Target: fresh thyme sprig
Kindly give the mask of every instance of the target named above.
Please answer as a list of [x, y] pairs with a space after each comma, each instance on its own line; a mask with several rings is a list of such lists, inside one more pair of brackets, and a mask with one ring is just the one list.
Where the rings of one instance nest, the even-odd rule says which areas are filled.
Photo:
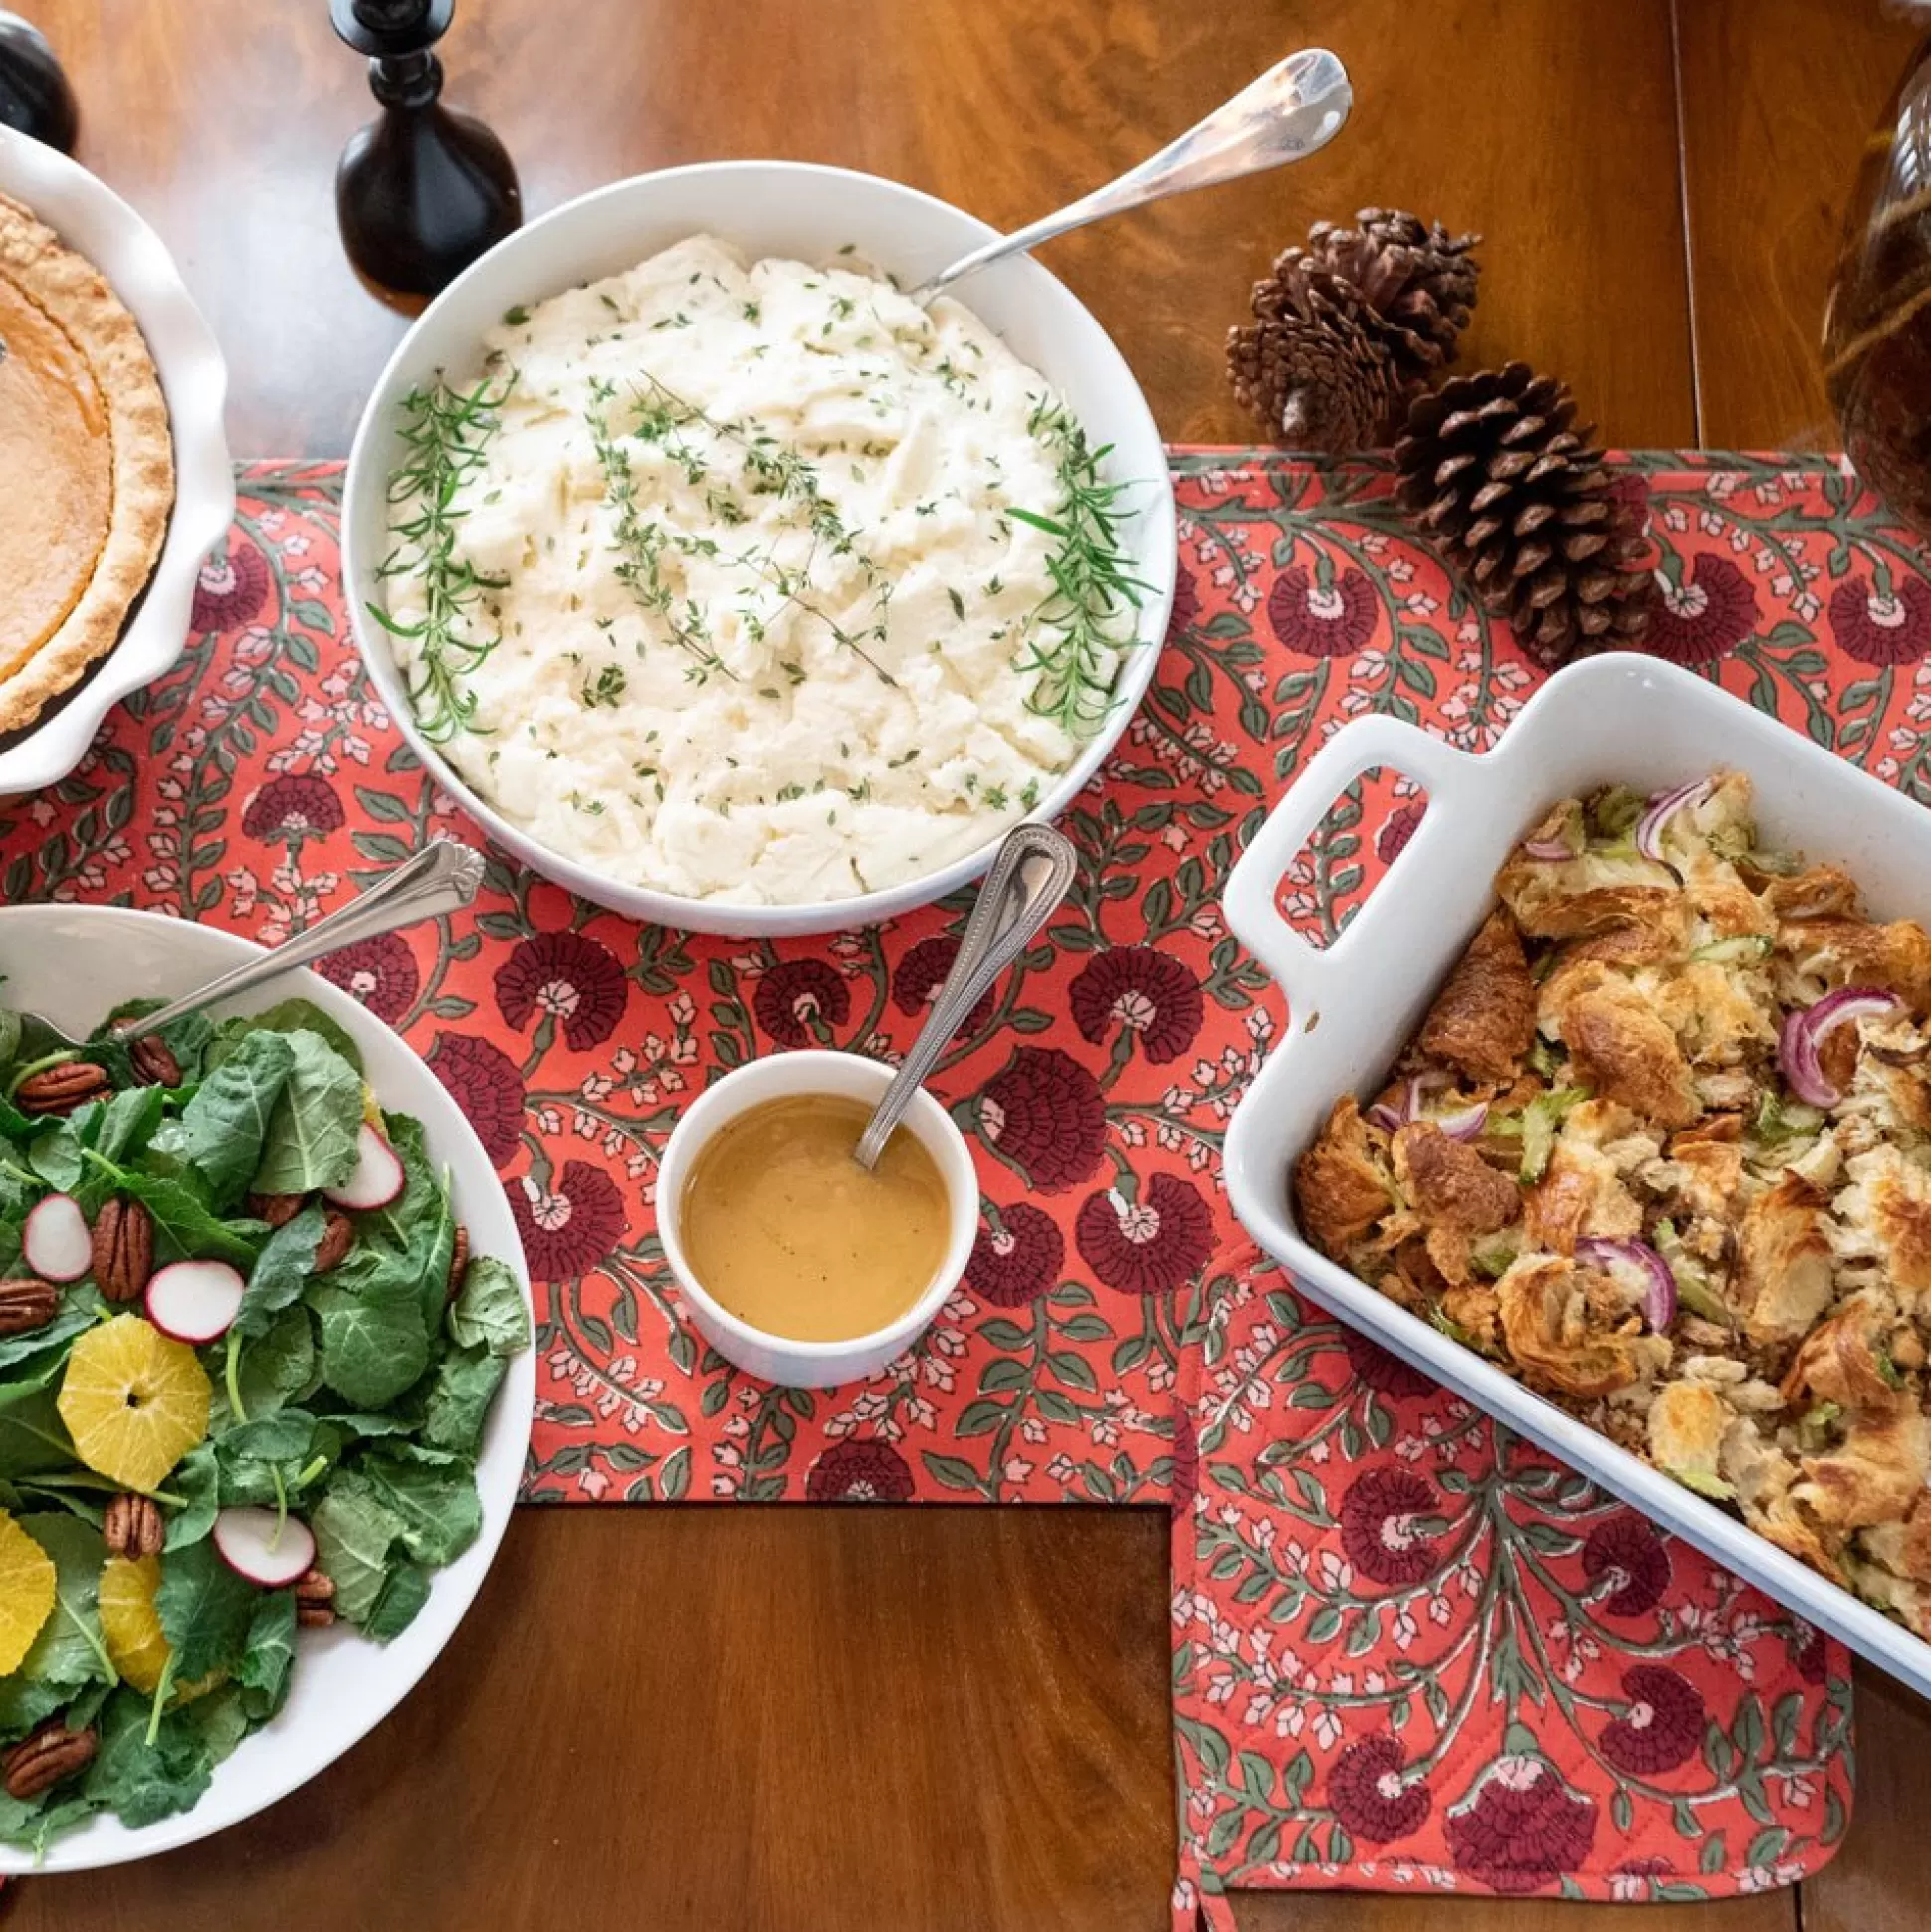
[[389, 479], [388, 502], [397, 519], [391, 524], [396, 545], [375, 572], [379, 578], [414, 577], [422, 584], [426, 612], [416, 623], [406, 625], [372, 602], [369, 613], [390, 634], [417, 642], [420, 657], [407, 694], [426, 738], [438, 743], [475, 728], [476, 695], [461, 682], [476, 670], [500, 641], [500, 633], [483, 638], [459, 634], [485, 591], [506, 587], [508, 579], [486, 575], [455, 554], [456, 532], [466, 513], [455, 506], [456, 492], [483, 465], [487, 443], [501, 425], [500, 410], [514, 382], [514, 374], [495, 385], [487, 375], [467, 390], [452, 388], [439, 371], [432, 381], [403, 397], [398, 434], [407, 455]]
[[1061, 502], [1056, 517], [1014, 508], [1008, 514], [1059, 540], [1046, 565], [1055, 588], [1028, 619], [1029, 654], [1016, 668], [1037, 675], [1027, 706], [1038, 715], [1051, 717], [1076, 739], [1093, 736], [1111, 708], [1120, 655], [1131, 636], [1131, 618], [1152, 586], [1130, 572], [1131, 558], [1121, 549], [1117, 531], [1127, 484], [1101, 481], [1100, 469], [1112, 446], [1091, 450], [1082, 426], [1059, 405], [1042, 400], [1029, 420], [1029, 432], [1056, 450]]

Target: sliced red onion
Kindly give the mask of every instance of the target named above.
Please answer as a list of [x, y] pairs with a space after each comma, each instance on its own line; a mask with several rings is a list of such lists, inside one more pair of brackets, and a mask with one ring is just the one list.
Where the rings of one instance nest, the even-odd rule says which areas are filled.
[[1368, 1122], [1392, 1134], [1405, 1124], [1399, 1112], [1395, 1108], [1383, 1103], [1377, 1103], [1368, 1110], [1366, 1117]]
[[1485, 1126], [1489, 1110], [1486, 1102], [1477, 1101], [1432, 1117], [1432, 1123], [1445, 1135], [1458, 1141], [1469, 1142], [1479, 1138]]
[[1566, 841], [1559, 839], [1525, 840], [1522, 848], [1526, 855], [1539, 861], [1552, 862], [1565, 862], [1576, 856]]
[[1702, 804], [1712, 792], [1715, 781], [1706, 777], [1655, 796], [1648, 802], [1636, 828], [1635, 845], [1643, 857], [1662, 863], [1661, 835], [1669, 820], [1685, 807]]
[[1835, 1105], [1843, 1096], [1823, 1072], [1820, 1056], [1821, 1043], [1841, 1026], [1865, 1018], [1885, 1015], [1899, 1010], [1902, 1003], [1894, 994], [1876, 988], [1844, 988], [1824, 996], [1807, 1009], [1787, 1015], [1780, 1033], [1779, 1062], [1787, 1084], [1799, 1099], [1811, 1105], [1827, 1108]]
[[1663, 1332], [1673, 1320], [1677, 1309], [1677, 1283], [1665, 1258], [1653, 1248], [1638, 1240], [1586, 1237], [1576, 1243], [1576, 1258], [1603, 1269], [1619, 1260], [1639, 1268], [1646, 1278], [1642, 1301], [1644, 1319], [1651, 1332]]
[[[1421, 1104], [1424, 1093], [1448, 1084], [1446, 1074], [1434, 1072], [1410, 1077], [1404, 1085], [1399, 1104], [1377, 1103], [1369, 1109], [1366, 1118], [1372, 1123], [1391, 1133], [1421, 1118]], [[1468, 1139], [1480, 1132], [1481, 1121], [1459, 1132], [1449, 1121], [1461, 1121], [1467, 1109], [1439, 1119], [1435, 1124], [1455, 1138]], [[1485, 1119], [1486, 1105], [1478, 1103], [1481, 1115]]]

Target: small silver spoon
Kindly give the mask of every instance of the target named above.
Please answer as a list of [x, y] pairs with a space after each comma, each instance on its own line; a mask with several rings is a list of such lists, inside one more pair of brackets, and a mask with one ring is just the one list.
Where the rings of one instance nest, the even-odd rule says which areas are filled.
[[885, 1091], [858, 1144], [854, 1159], [867, 1170], [874, 1167], [896, 1126], [953, 1036], [1000, 973], [1031, 941], [1064, 897], [1078, 868], [1074, 846], [1059, 832], [1040, 823], [1021, 823], [1005, 836], [969, 917], [956, 960], [916, 1040]]
[[1014, 233], [1000, 237], [967, 254], [907, 293], [923, 307], [950, 284], [1013, 253], [1025, 252], [1058, 235], [1166, 197], [1226, 182], [1307, 157], [1326, 144], [1345, 124], [1353, 103], [1351, 84], [1342, 62], [1326, 49], [1310, 49], [1289, 56], [1158, 153], [1104, 187]]
[[[247, 961], [194, 991], [151, 1012], [119, 1023], [111, 1037], [122, 1043], [136, 1040], [212, 1003], [241, 994], [292, 969], [350, 945], [468, 905], [480, 886], [485, 866], [482, 854], [456, 841], [439, 838], [393, 868], [347, 904], [255, 960]], [[93, 1042], [75, 1039], [40, 1015], [23, 1013], [63, 1047], [86, 1054]]]

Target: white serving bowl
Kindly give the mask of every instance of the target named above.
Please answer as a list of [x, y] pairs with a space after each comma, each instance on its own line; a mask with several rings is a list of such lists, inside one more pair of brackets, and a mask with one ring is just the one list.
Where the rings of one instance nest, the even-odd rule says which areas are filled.
[[[1924, 807], [1699, 677], [1640, 655], [1617, 652], [1562, 669], [1527, 703], [1494, 751], [1475, 757], [1391, 717], [1362, 718], [1338, 731], [1312, 759], [1236, 865], [1224, 899], [1229, 925], [1287, 991], [1289, 1024], [1231, 1120], [1224, 1153], [1230, 1203], [1247, 1230], [1325, 1308], [1631, 1504], [1921, 1693], [1931, 1694], [1931, 1644], [1360, 1280], [1320, 1252], [1297, 1227], [1289, 1171], [1343, 1093], [1373, 1093], [1495, 900], [1493, 878], [1511, 849], [1555, 801], [1612, 781], [1655, 792], [1726, 766], [1752, 778], [1758, 821], [1774, 846], [1846, 869], [1878, 917], [1931, 920], [1931, 820]], [[1427, 789], [1427, 809], [1412, 838], [1348, 926], [1326, 950], [1314, 951], [1283, 919], [1276, 899], [1282, 875], [1339, 793], [1373, 766], [1405, 773]]]
[[[511, 1516], [525, 1464], [535, 1406], [535, 1348], [513, 1357], [487, 1421], [476, 1475], [484, 1522], [476, 1541], [451, 1565], [435, 1572], [427, 1602], [411, 1626], [384, 1647], [344, 1626], [301, 1633], [289, 1700], [275, 1719], [248, 1737], [214, 1772], [210, 1787], [194, 1808], [136, 1829], [103, 1814], [51, 1843], [38, 1861], [31, 1849], [0, 1845], [0, 1873], [81, 1870], [146, 1857], [196, 1841], [260, 1812], [324, 1770], [398, 1705], [449, 1641], [482, 1582]], [[108, 907], [18, 906], [0, 908], [0, 966], [6, 1005], [37, 1011], [71, 1032], [86, 1033], [116, 1004], [135, 996], [176, 996], [261, 954], [254, 942], [166, 916]], [[446, 1088], [403, 1041], [356, 1000], [311, 972], [298, 970], [236, 1003], [234, 1011], [261, 1010], [282, 997], [303, 996], [324, 1010], [355, 1039], [371, 1085], [384, 1106], [422, 1120], [431, 1157], [447, 1171], [456, 1216], [470, 1231], [473, 1253], [500, 1257], [514, 1270], [529, 1310], [530, 1290], [518, 1232], [493, 1165]]]
[[[416, 727], [386, 635], [367, 610], [383, 598], [376, 571], [388, 549], [386, 488], [401, 453], [395, 427], [399, 400], [439, 369], [474, 366], [482, 336], [508, 309], [622, 270], [690, 235], [709, 231], [754, 254], [826, 261], [847, 245], [909, 286], [996, 234], [987, 224], [940, 200], [886, 179], [834, 168], [780, 161], [735, 161], [672, 169], [619, 182], [564, 205], [500, 243], [446, 289], [413, 325], [375, 385], [355, 437], [344, 488], [342, 560], [345, 596], [369, 675], [417, 755], [499, 844], [577, 893], [639, 920], [702, 932], [749, 936], [811, 934], [871, 924], [939, 899], [984, 870], [1004, 828], [973, 854], [890, 889], [834, 900], [765, 908], [699, 900], [622, 883], [545, 847], [479, 798]], [[1093, 776], [1144, 697], [1166, 629], [1175, 577], [1176, 539], [1172, 491], [1158, 429], [1126, 362], [1090, 313], [1043, 266], [1023, 256], [997, 264], [961, 285], [960, 297], [1067, 400], [1095, 446], [1112, 445], [1105, 475], [1137, 486], [1120, 534], [1137, 575], [1150, 585], [1134, 644], [1120, 666], [1113, 709], [1101, 731], [1047, 792], [1033, 816], [1051, 821]]]
[[656, 1203], [662, 1245], [698, 1328], [718, 1352], [749, 1373], [781, 1386], [823, 1388], [873, 1375], [919, 1339], [964, 1275], [978, 1224], [978, 1192], [971, 1153], [950, 1115], [928, 1091], [920, 1090], [898, 1129], [916, 1134], [937, 1163], [949, 1196], [950, 1228], [947, 1250], [927, 1290], [897, 1321], [866, 1335], [841, 1341], [802, 1341], [770, 1334], [731, 1314], [709, 1294], [691, 1266], [681, 1238], [681, 1207], [692, 1164], [708, 1141], [732, 1120], [763, 1102], [799, 1094], [830, 1094], [876, 1103], [893, 1078], [894, 1068], [852, 1053], [810, 1049], [784, 1052], [743, 1066], [709, 1088], [684, 1111], [665, 1149], [658, 1174]]
[[161, 552], [145, 590], [112, 651], [52, 702], [33, 724], [0, 738], [0, 796], [31, 792], [55, 784], [79, 763], [111, 706], [160, 677], [179, 660], [187, 640], [194, 589], [202, 562], [229, 528], [235, 508], [234, 476], [222, 419], [228, 374], [219, 347], [160, 239], [128, 205], [82, 166], [43, 144], [0, 126], [0, 191], [21, 202], [98, 268], [139, 324], [160, 378], [171, 423], [176, 493]]

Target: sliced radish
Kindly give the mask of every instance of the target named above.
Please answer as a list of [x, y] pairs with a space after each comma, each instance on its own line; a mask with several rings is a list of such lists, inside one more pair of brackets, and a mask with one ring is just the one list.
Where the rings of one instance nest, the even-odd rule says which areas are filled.
[[246, 1280], [237, 1269], [224, 1262], [203, 1259], [177, 1262], [161, 1268], [148, 1281], [143, 1302], [149, 1321], [166, 1336], [193, 1344], [209, 1343], [224, 1334], [234, 1321], [243, 1300]]
[[212, 1535], [220, 1556], [239, 1576], [266, 1588], [280, 1588], [294, 1583], [314, 1565], [316, 1542], [309, 1528], [297, 1518], [279, 1516], [276, 1510], [254, 1506], [234, 1506], [222, 1509], [215, 1518]]
[[357, 1165], [345, 1183], [322, 1190], [325, 1198], [343, 1208], [364, 1211], [384, 1206], [401, 1194], [405, 1180], [401, 1161], [384, 1137], [365, 1122], [357, 1135]]
[[23, 1226], [23, 1254], [31, 1271], [49, 1282], [66, 1283], [78, 1280], [92, 1267], [92, 1236], [85, 1216], [76, 1199], [62, 1192], [45, 1196], [29, 1213]]

